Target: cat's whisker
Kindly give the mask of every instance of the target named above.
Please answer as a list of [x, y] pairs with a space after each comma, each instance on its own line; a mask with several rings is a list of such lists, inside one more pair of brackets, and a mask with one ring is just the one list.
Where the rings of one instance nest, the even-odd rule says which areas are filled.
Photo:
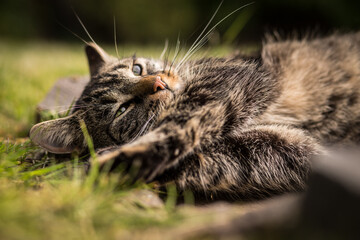
[[73, 107], [73, 109], [82, 109], [90, 107], [93, 107], [91, 106], [79, 106], [77, 107]]
[[134, 141], [145, 132], [146, 128], [150, 122], [150, 121], [157, 115], [153, 113], [153, 115], [148, 119], [140, 130], [135, 136], [129, 143], [133, 142]]
[[177, 66], [177, 70], [181, 68], [185, 62], [187, 62], [193, 55], [194, 54], [201, 48], [205, 45], [206, 42], [203, 42], [197, 46], [191, 53], [182, 63]]
[[168, 49], [167, 53], [164, 60], [164, 64], [163, 73], [165, 73], [167, 65], [168, 65], [168, 61], [171, 49], [171, 45]]
[[54, 106], [50, 108], [40, 108], [43, 110], [58, 110], [60, 109], [61, 111], [65, 110], [63, 111], [67, 111], [71, 108], [69, 107], [73, 108], [77, 108], [76, 109], [87, 107], [88, 106], [71, 106], [65, 105], [67, 106], [63, 105], [65, 106]]
[[184, 56], [182, 60], [181, 60], [179, 64], [181, 64], [187, 56], [192, 50], [194, 46], [195, 45], [196, 45], [198, 41], [202, 36], [212, 21], [216, 15], [218, 11], [223, 3], [223, 0], [222, 0], [212, 16], [207, 24], [200, 34], [194, 42], [190, 47], [188, 51]]
[[73, 105], [59, 105], [54, 107], [68, 107], [66, 108], [73, 107], [82, 107], [87, 106], [89, 105], [86, 105], [82, 104], [84, 105], [75, 104]]
[[93, 109], [91, 108], [87, 109], [89, 110], [85, 110], [85, 111], [80, 113], [79, 116], [79, 117], [85, 114], [91, 110]]
[[205, 42], [203, 37], [195, 46], [190, 49], [181, 61], [178, 66], [179, 69], [181, 65], [189, 59], [190, 59], [193, 54], [199, 49], [199, 45], [200, 46], [202, 47], [206, 41]]
[[114, 40], [115, 48], [118, 59], [120, 59], [118, 49], [117, 41], [116, 26], [116, 21], [115, 16], [113, 16], [114, 28]]
[[64, 106], [59, 105], [61, 106], [54, 106], [50, 108], [40, 108], [43, 110], [47, 110], [60, 109], [65, 108], [63, 109], [68, 108], [71, 106], [67, 106], [63, 105]]
[[55, 111], [56, 114], [60, 114], [68, 112], [68, 110], [63, 110], [59, 111]]
[[[70, 107], [64, 108], [62, 109], [64, 110], [58, 110], [56, 109], [60, 109], [63, 107], [54, 107], [50, 108], [45, 108], [41, 110], [50, 111], [54, 111], [55, 114], [59, 114], [66, 113], [70, 111], [72, 110], [68, 108]], [[73, 106], [72, 108], [73, 110], [84, 109], [92, 107], [93, 106]]]
[[180, 51], [180, 32], [177, 39], [177, 41], [176, 46], [173, 59], [172, 59], [169, 69], [168, 73], [170, 76], [170, 72], [173, 65]]
[[124, 58], [125, 54], [125, 47], [123, 45], [122, 50], [121, 58]]
[[182, 63], [178, 65], [176, 69], [178, 69], [176, 70], [180, 69], [183, 64], [190, 59], [193, 55], [194, 54], [205, 45], [207, 41], [202, 41], [204, 42], [200, 43], [199, 44], [192, 52]]
[[177, 67], [178, 70], [183, 64], [186, 61], [197, 51], [208, 41], [207, 37], [211, 34], [214, 29], [225, 20], [235, 13], [244, 8], [250, 5], [254, 4], [254, 2], [253, 2], [246, 4], [236, 9], [227, 15], [215, 24], [199, 41], [193, 46], [189, 49], [188, 53], [179, 64]]

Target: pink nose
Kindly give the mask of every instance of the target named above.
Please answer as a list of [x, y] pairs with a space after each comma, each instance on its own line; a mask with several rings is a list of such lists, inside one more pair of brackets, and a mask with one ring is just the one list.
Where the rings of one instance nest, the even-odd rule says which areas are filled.
[[159, 90], [164, 90], [166, 87], [166, 83], [165, 83], [162, 81], [160, 76], [157, 76], [155, 82], [153, 86], [154, 92], [157, 92], [158, 90], [159, 87], [161, 89]]

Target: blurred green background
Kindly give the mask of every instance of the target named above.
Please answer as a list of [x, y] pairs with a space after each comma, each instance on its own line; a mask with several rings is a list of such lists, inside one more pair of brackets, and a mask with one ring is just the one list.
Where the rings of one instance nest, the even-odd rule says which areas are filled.
[[[115, 54], [114, 45], [114, 16], [116, 20], [117, 37], [120, 55], [129, 56], [135, 53], [148, 57], [159, 57], [164, 45], [165, 39], [169, 39], [172, 53], [179, 33], [184, 52], [194, 42], [219, 5], [220, 0], [106, 0], [102, 1], [88, 0], [0, 0], [0, 137], [27, 137], [30, 128], [35, 122], [36, 105], [41, 101], [57, 79], [68, 76], [89, 74], [83, 46], [85, 44], [65, 28], [69, 29], [89, 42], [89, 40], [73, 12], [78, 14], [95, 40], [99, 44], [112, 54]], [[346, 31], [357, 30], [360, 25], [360, 1], [340, 0], [299, 0], [295, 1], [277, 0], [258, 0], [251, 5], [232, 15], [215, 29], [208, 42], [199, 54], [222, 56], [230, 54], [235, 50], [249, 50], [259, 47], [265, 33], [275, 30], [285, 37], [294, 33], [299, 36], [310, 31], [316, 35], [328, 34], [335, 30]], [[225, 0], [211, 26], [219, 21], [230, 12], [252, 1], [253, 0]]]
[[[166, 37], [172, 40], [177, 38], [179, 31], [183, 41], [191, 42], [196, 38], [197, 34], [206, 23], [219, 4], [220, 0], [107, 0], [101, 1], [87, 0], [0, 0], [0, 29], [1, 37], [24, 39], [50, 39], [72, 41], [77, 39], [57, 23], [60, 23], [85, 38], [84, 33], [74, 15], [72, 8], [78, 14], [96, 40], [109, 43], [113, 41], [113, 18], [115, 15], [118, 34], [119, 43], [163, 43]], [[358, 29], [360, 22], [360, 1], [348, 0], [257, 0], [253, 5], [235, 14], [217, 28], [219, 43], [223, 42], [236, 44], [241, 42], [260, 41], [264, 32], [276, 29], [285, 34], [290, 31], [302, 32], [314, 29], [321, 33], [326, 33], [334, 29], [350, 30]], [[228, 13], [252, 0], [226, 0], [214, 21], [219, 20]]]

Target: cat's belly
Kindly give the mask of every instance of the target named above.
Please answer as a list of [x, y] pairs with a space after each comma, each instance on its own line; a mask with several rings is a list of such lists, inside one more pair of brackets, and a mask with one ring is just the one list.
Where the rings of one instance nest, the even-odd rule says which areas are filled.
[[336, 95], [332, 94], [326, 94], [321, 98], [310, 98], [306, 107], [302, 108], [297, 105], [289, 106], [287, 102], [283, 102], [279, 99], [268, 107], [268, 109], [255, 120], [256, 124], [265, 124], [288, 125], [306, 130], [314, 137], [325, 144], [344, 143], [360, 143], [360, 105], [357, 99], [360, 98], [358, 90], [346, 93]]
[[283, 43], [268, 44], [264, 47], [263, 54], [271, 56], [277, 59], [276, 63], [270, 62], [268, 69], [279, 69], [276, 78], [279, 85], [279, 95], [255, 122], [259, 124], [274, 124], [289, 125], [307, 130], [310, 134], [325, 143], [334, 143], [346, 141], [360, 143], [360, 54], [360, 33], [343, 36], [334, 36], [324, 39], [309, 42]]

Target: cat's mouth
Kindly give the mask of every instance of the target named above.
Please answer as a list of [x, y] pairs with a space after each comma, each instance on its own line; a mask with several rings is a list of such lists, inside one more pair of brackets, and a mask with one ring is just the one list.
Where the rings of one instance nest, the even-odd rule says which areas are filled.
[[153, 86], [154, 92], [155, 93], [162, 90], [169, 90], [170, 92], [174, 92], [178, 87], [179, 89], [179, 79], [175, 74], [169, 73], [163, 73], [156, 75], [156, 77], [155, 82]]
[[159, 76], [156, 76], [155, 82], [153, 86], [154, 93], [156, 93], [158, 91], [167, 89], [171, 90], [170, 89], [167, 83], [163, 80], [162, 80], [161, 76], [157, 75]]
[[167, 101], [172, 98], [175, 94], [175, 91], [178, 86], [177, 82], [177, 78], [173, 75], [163, 73], [155, 75], [155, 80], [152, 87], [153, 92], [149, 97], [150, 99], [155, 100]]

